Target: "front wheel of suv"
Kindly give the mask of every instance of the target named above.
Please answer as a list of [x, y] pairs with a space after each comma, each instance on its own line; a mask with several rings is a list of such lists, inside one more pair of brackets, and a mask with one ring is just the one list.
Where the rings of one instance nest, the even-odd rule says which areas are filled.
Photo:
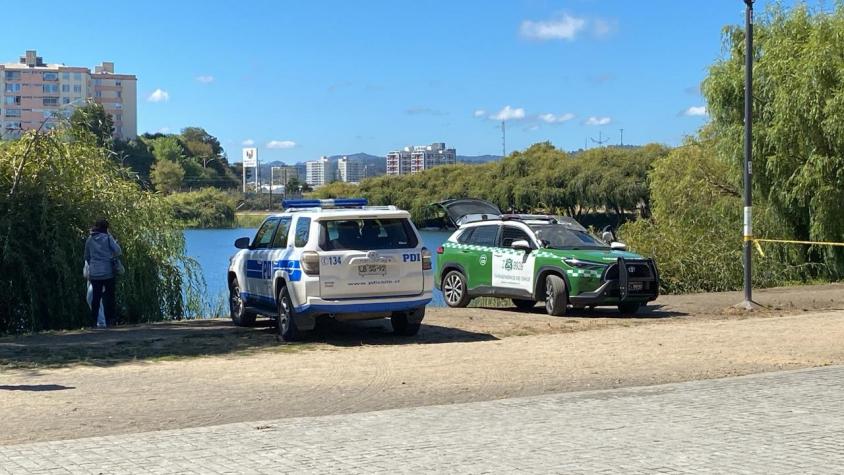
[[446, 303], [449, 307], [458, 308], [462, 308], [467, 306], [470, 300], [468, 293], [465, 276], [460, 271], [452, 270], [447, 273], [443, 279], [441, 286], [443, 295]]
[[545, 280], [545, 306], [547, 314], [554, 316], [560, 316], [565, 314], [568, 302], [565, 281], [559, 275], [548, 275]]
[[256, 318], [255, 314], [246, 310], [246, 304], [242, 296], [237, 280], [233, 280], [230, 286], [230, 297], [229, 301], [230, 307], [230, 315], [231, 319], [236, 326], [246, 327], [254, 325]]

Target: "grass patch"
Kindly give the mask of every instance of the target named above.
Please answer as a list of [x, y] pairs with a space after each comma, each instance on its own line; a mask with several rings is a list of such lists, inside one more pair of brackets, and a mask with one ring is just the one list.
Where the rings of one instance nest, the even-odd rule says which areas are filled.
[[269, 214], [268, 212], [240, 212], [235, 214], [235, 227], [242, 228], [257, 228]]

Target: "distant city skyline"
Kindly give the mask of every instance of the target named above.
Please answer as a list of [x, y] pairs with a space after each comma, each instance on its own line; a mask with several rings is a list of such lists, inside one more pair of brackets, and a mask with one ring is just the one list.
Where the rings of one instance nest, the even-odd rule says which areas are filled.
[[[52, 13], [39, 18], [37, 29], [27, 22], [10, 22], [4, 30], [6, 40], [0, 47], [1, 61], [15, 60], [24, 50], [35, 50], [48, 61], [90, 66], [106, 58], [137, 76], [138, 133], [175, 133], [187, 126], [200, 126], [219, 138], [231, 161], [239, 161], [242, 145], [258, 147], [261, 161], [305, 162], [327, 156], [364, 152], [382, 155], [408, 144], [444, 140], [466, 155], [501, 154], [501, 121], [507, 121], [507, 153], [546, 140], [565, 150], [576, 150], [600, 134], [611, 144], [618, 144], [623, 127], [625, 144], [655, 142], [676, 145], [706, 122], [706, 107], [699, 88], [709, 66], [721, 56], [723, 26], [742, 24], [744, 5], [740, 0], [714, 0], [706, 3], [659, 0], [644, 3], [619, 0], [515, 0], [511, 2], [393, 2], [377, 0], [362, 5], [336, 1], [282, 5], [266, 0], [250, 2], [234, 12], [229, 4], [215, 0], [204, 3], [150, 1], [138, 6], [129, 18], [111, 2], [93, 0], [83, 9], [72, 3], [45, 0], [39, 4]], [[758, 17], [775, 1], [756, 0]], [[809, 6], [831, 8], [835, 2], [812, 1]], [[97, 11], [97, 23], [85, 28], [91, 11]]]

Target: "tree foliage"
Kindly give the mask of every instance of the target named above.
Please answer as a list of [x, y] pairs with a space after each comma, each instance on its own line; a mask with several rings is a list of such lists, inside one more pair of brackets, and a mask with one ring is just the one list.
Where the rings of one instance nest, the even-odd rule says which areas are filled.
[[224, 228], [233, 227], [235, 219], [236, 198], [230, 194], [214, 188], [205, 188], [197, 191], [181, 193], [170, 195], [167, 199], [174, 211], [174, 216], [183, 226], [191, 228]]
[[94, 139], [97, 146], [106, 149], [111, 149], [114, 141], [114, 124], [111, 115], [106, 112], [102, 104], [97, 103], [92, 100], [88, 100], [84, 106], [77, 107], [73, 112], [70, 118], [71, 130], [79, 139], [83, 135], [90, 134]]
[[[742, 222], [742, 206], [740, 178], [728, 162], [718, 159], [710, 143], [692, 142], [671, 152], [668, 157], [656, 161], [649, 177], [653, 214], [651, 219], [629, 222], [620, 229], [620, 237], [638, 252], [655, 258], [660, 270], [663, 292], [674, 293], [733, 290], [741, 287], [743, 271], [740, 233]], [[783, 246], [766, 246], [765, 256], [757, 255], [753, 278], [756, 285], [765, 287], [803, 279], [810, 274], [797, 249]], [[780, 215], [763, 200], [759, 201], [753, 223], [768, 236], [777, 236], [786, 231]]]
[[123, 247], [126, 272], [118, 281], [118, 310], [120, 321], [130, 323], [178, 318], [186, 314], [182, 290], [196, 283], [190, 265], [184, 256], [183, 236], [173, 220], [170, 208], [159, 195], [143, 191], [136, 181], [112, 160], [110, 151], [99, 146], [95, 136], [75, 130], [69, 134], [59, 130], [45, 134], [26, 133], [21, 139], [0, 144], [0, 306], [0, 333], [79, 327], [92, 324], [85, 299], [85, 281], [82, 275], [84, 243], [94, 219], [105, 216], [110, 222], [112, 231]]
[[173, 193], [180, 190], [185, 175], [185, 171], [179, 163], [164, 159], [166, 160], [160, 160], [153, 165], [150, 177], [153, 184], [158, 191], [167, 194]]
[[[786, 236], [823, 241], [844, 241], [844, 216], [840, 213], [844, 198], [844, 60], [844, 4], [839, 4], [832, 13], [814, 13], [805, 5], [799, 4], [789, 11], [777, 6], [757, 18], [754, 34], [753, 168], [755, 196], [763, 196], [780, 213], [790, 228]], [[726, 57], [712, 66], [703, 87], [711, 120], [711, 130], [718, 152], [737, 172], [741, 172], [743, 122], [744, 32], [739, 26], [725, 28]], [[807, 257], [818, 260], [822, 255], [835, 266], [839, 275], [844, 271], [844, 249], [827, 247], [811, 249]]]
[[429, 217], [431, 203], [449, 198], [479, 198], [495, 202], [502, 210], [517, 212], [546, 212], [580, 217], [587, 212], [609, 213], [618, 220], [623, 220], [626, 212], [638, 211], [644, 215], [649, 215], [649, 195], [646, 178], [650, 165], [654, 160], [667, 154], [669, 149], [658, 144], [637, 148], [598, 148], [575, 154], [568, 154], [547, 143], [538, 143], [523, 151], [515, 152], [501, 161], [478, 165], [461, 164], [437, 167], [417, 174], [401, 176], [385, 176], [366, 179], [359, 186], [337, 183], [321, 187], [313, 193], [318, 197], [330, 197], [356, 195], [367, 197], [373, 204], [394, 204], [411, 212], [415, 221], [420, 222]]

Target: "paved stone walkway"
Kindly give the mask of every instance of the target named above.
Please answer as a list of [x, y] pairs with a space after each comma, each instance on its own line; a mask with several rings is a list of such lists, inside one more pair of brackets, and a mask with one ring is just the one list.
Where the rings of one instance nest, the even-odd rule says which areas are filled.
[[504, 472], [563, 473], [844, 473], [844, 367], [828, 367], [744, 377], [625, 389], [562, 394], [446, 406], [425, 407], [335, 416], [291, 419], [0, 447], [0, 473], [274, 473], [295, 472], [392, 473], [399, 472], [500, 473]]

